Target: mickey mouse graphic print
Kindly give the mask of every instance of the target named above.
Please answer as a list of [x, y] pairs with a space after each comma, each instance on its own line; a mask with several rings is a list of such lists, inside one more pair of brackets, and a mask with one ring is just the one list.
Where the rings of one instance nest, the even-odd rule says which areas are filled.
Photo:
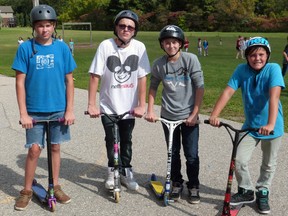
[[101, 111], [110, 114], [120, 114], [125, 112], [128, 110], [133, 110], [138, 104], [138, 79], [147, 75], [150, 71], [150, 65], [145, 46], [142, 42], [134, 39], [131, 40], [129, 46], [120, 49], [112, 38], [111, 38], [101, 42], [97, 50], [89, 70], [89, 73], [98, 75], [101, 77], [100, 98], [100, 107]]

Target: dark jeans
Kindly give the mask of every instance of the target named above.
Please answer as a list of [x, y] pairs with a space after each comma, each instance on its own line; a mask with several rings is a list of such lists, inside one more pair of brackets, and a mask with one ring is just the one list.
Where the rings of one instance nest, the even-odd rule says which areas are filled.
[[[187, 186], [189, 190], [193, 187], [199, 188], [199, 159], [198, 152], [199, 130], [199, 126], [198, 124], [192, 127], [188, 127], [183, 123], [177, 127], [174, 131], [173, 137], [172, 156], [171, 178], [172, 182], [178, 182], [182, 184], [184, 181], [182, 177], [181, 170], [181, 160], [180, 156], [181, 144], [181, 139], [182, 137], [182, 142], [184, 153], [186, 160], [186, 171], [188, 179]], [[169, 135], [169, 131], [167, 127], [162, 123], [164, 131], [167, 147], [168, 148]]]
[[[121, 120], [118, 122], [119, 130], [119, 135], [118, 139], [120, 142], [120, 150], [119, 161], [120, 167], [124, 168], [128, 168], [132, 167], [130, 163], [132, 158], [132, 132], [134, 128], [135, 123], [135, 119], [127, 119], [125, 120]], [[105, 137], [107, 154], [108, 162], [108, 167], [114, 167], [114, 132], [113, 123], [108, 117], [104, 116], [101, 117], [102, 122], [105, 132]]]

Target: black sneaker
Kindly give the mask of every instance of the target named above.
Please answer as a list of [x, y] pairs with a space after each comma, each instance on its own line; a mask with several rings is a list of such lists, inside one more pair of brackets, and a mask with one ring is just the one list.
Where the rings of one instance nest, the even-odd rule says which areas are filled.
[[181, 198], [181, 194], [183, 190], [183, 185], [181, 183], [177, 182], [175, 182], [174, 184], [173, 182], [172, 191], [170, 195], [170, 198], [174, 200], [175, 201], [179, 200]]
[[254, 191], [252, 190], [247, 190], [240, 187], [238, 187], [238, 193], [234, 194], [231, 198], [230, 205], [236, 205], [250, 203], [254, 202]]
[[263, 189], [256, 192], [256, 205], [257, 203], [258, 212], [262, 214], [269, 214], [270, 212], [270, 207], [268, 202], [269, 200], [268, 195], [269, 197], [269, 191], [267, 189]]
[[198, 188], [191, 188], [193, 189], [188, 189], [189, 196], [188, 198], [188, 202], [192, 204], [196, 204], [200, 203], [200, 199], [199, 190]]

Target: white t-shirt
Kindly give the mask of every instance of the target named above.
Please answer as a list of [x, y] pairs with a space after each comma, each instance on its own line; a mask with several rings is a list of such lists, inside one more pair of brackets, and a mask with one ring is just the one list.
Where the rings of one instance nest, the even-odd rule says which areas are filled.
[[[130, 42], [129, 46], [125, 48], [118, 48], [113, 38], [102, 41], [97, 50], [90, 67], [89, 72], [101, 76], [100, 99], [100, 111], [109, 114], [121, 114], [127, 111], [133, 110], [134, 108], [138, 106], [138, 79], [147, 75], [150, 71], [150, 64], [145, 45], [140, 41], [133, 39]], [[125, 118], [132, 118], [128, 116]]]

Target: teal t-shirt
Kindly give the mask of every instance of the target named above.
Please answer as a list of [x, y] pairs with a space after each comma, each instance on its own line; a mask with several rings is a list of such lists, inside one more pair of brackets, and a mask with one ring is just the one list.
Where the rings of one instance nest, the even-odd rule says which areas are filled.
[[[242, 128], [260, 128], [268, 123], [269, 111], [269, 92], [271, 88], [278, 86], [285, 89], [285, 85], [281, 71], [281, 69], [279, 65], [275, 63], [267, 63], [261, 71], [257, 73], [247, 64], [242, 64], [237, 67], [234, 72], [227, 85], [236, 90], [241, 87], [242, 94], [242, 98], [244, 109], [245, 117], [245, 121]], [[278, 113], [274, 130], [274, 135], [265, 136], [255, 132], [250, 133], [254, 138], [268, 139], [275, 138], [284, 135], [284, 124], [282, 106], [279, 100], [278, 109]]]

